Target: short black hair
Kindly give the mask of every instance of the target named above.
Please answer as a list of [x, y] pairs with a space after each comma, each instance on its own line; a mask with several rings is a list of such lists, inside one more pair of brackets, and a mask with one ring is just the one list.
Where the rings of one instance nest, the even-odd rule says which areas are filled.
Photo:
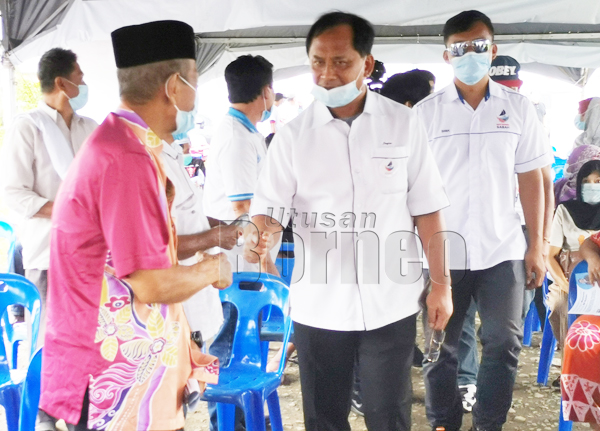
[[596, 172], [600, 173], [600, 160], [590, 160], [582, 165], [577, 175], [576, 184], [576, 188], [577, 200], [582, 201], [582, 189], [583, 179], [591, 174], [591, 173]]
[[281, 100], [285, 98], [285, 96], [281, 93], [276, 93], [275, 96], [275, 100], [276, 102]]
[[38, 78], [40, 82], [41, 91], [44, 93], [50, 93], [54, 90], [56, 77], [68, 77], [75, 69], [75, 64], [77, 61], [77, 57], [75, 53], [70, 50], [59, 48], [53, 48], [43, 54], [38, 65]]
[[365, 19], [356, 15], [339, 11], [335, 11], [323, 15], [311, 26], [306, 39], [306, 50], [308, 54], [311, 45], [314, 38], [331, 29], [341, 25], [349, 25], [353, 33], [353, 47], [363, 58], [371, 53], [375, 35], [372, 25]]
[[263, 88], [268, 85], [271, 86], [273, 82], [273, 65], [262, 56], [243, 55], [239, 57], [228, 65], [225, 70], [225, 79], [227, 84], [229, 95], [229, 101], [232, 103], [249, 103], [256, 99], [261, 93]]
[[415, 69], [404, 73], [396, 74], [387, 79], [381, 89], [380, 94], [402, 104], [409, 102], [414, 106], [421, 100], [428, 96], [431, 92], [431, 86], [430, 81], [435, 81], [435, 77], [430, 71]]
[[489, 30], [493, 40], [494, 32], [494, 28], [490, 19], [490, 18], [481, 12], [476, 10], [471, 10], [467, 11], [464, 11], [450, 18], [445, 24], [443, 29], [444, 43], [446, 44], [451, 35], [464, 32], [469, 30], [478, 22], [482, 22]]

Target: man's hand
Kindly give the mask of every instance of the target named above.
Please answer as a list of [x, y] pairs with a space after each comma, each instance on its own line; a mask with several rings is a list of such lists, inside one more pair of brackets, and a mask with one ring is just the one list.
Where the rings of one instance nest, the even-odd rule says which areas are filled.
[[254, 224], [249, 224], [244, 231], [244, 251], [243, 253], [244, 259], [250, 263], [259, 263], [262, 255], [263, 257], [269, 250], [268, 246], [270, 245], [267, 240], [268, 235], [265, 233], [260, 233]]
[[53, 201], [48, 201], [41, 207], [37, 213], [33, 215], [33, 217], [38, 218], [45, 218], [50, 219], [52, 215], [53, 207]]
[[242, 236], [243, 230], [239, 226], [231, 225], [220, 225], [211, 229], [211, 233], [215, 234], [215, 242], [219, 247], [227, 250], [231, 250], [237, 244], [238, 238]]
[[202, 265], [203, 270], [214, 272], [216, 281], [212, 283], [213, 287], [220, 289], [224, 289], [228, 287], [232, 284], [232, 271], [230, 263], [227, 257], [223, 252], [215, 255], [211, 255], [199, 252], [195, 255], [198, 260], [197, 266]]
[[541, 287], [546, 273], [546, 266], [541, 251], [529, 247], [524, 258], [526, 273], [526, 289], [531, 290]]
[[434, 330], [444, 330], [453, 312], [452, 295], [450, 286], [438, 285], [436, 286], [432, 286], [432, 290], [428, 295], [426, 299], [429, 326]]
[[587, 257], [588, 267], [589, 280], [592, 285], [595, 283], [600, 283], [600, 256], [595, 255]]

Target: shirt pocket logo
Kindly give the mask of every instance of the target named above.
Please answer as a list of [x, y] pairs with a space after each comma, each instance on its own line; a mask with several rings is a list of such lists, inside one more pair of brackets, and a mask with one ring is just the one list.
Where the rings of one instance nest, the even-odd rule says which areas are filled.
[[372, 157], [372, 165], [375, 170], [375, 175], [376, 187], [384, 194], [405, 192], [407, 189], [407, 174], [406, 170], [408, 155], [408, 150], [404, 147], [389, 147], [378, 147], [373, 150]]

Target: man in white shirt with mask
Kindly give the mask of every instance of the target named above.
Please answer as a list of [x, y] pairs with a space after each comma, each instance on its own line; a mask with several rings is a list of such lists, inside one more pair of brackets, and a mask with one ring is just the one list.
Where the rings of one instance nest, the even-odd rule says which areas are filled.
[[[473, 426], [474, 430], [495, 431], [501, 430], [510, 406], [523, 334], [522, 323], [522, 309], [525, 285], [532, 289], [541, 286], [546, 269], [542, 255], [544, 202], [541, 168], [548, 164], [548, 144], [534, 107], [526, 97], [490, 80], [488, 72], [498, 47], [493, 43], [494, 30], [490, 18], [478, 11], [465, 11], [449, 19], [444, 26], [445, 60], [453, 66], [455, 78], [453, 83], [418, 103], [414, 109], [427, 128], [428, 140], [444, 181], [451, 205], [443, 210], [448, 230], [459, 234], [464, 241], [450, 241], [450, 270], [453, 283], [452, 293], [454, 312], [446, 329], [446, 338], [438, 361], [424, 365], [427, 416], [433, 429], [459, 430], [462, 423], [463, 407], [457, 384], [457, 347], [466, 311], [474, 297], [481, 320], [482, 359], [477, 379], [477, 401], [473, 408]], [[515, 173], [517, 174], [529, 240], [525, 241], [519, 217], [515, 210]]]
[[[36, 285], [40, 293], [42, 305], [38, 346], [43, 344], [45, 332], [46, 302], [50, 248], [49, 244], [53, 203], [62, 180], [72, 160], [84, 142], [98, 125], [92, 119], [80, 116], [75, 112], [87, 103], [88, 92], [76, 54], [69, 50], [54, 48], [45, 53], [39, 61], [38, 74], [43, 99], [37, 108], [16, 118], [7, 133], [0, 156], [0, 169], [2, 176], [3, 196], [7, 206], [21, 218], [19, 238], [23, 246], [23, 263], [26, 277]], [[50, 429], [54, 427], [53, 420], [45, 416], [39, 419], [49, 424]]]
[[21, 217], [19, 236], [23, 246], [23, 261], [26, 277], [36, 284], [42, 298], [42, 318], [38, 340], [44, 341], [45, 313], [45, 301], [49, 260], [49, 237], [53, 202], [61, 182], [74, 156], [98, 124], [91, 119], [77, 115], [76, 111], [86, 105], [88, 92], [76, 55], [71, 51], [55, 47], [43, 55], [39, 63], [38, 72], [42, 94], [42, 100], [37, 108], [16, 118], [7, 133], [0, 157], [4, 198], [7, 206]]
[[[374, 28], [363, 18], [345, 12], [332, 12], [319, 18], [309, 31], [306, 46], [315, 84], [313, 92], [316, 101], [275, 135], [257, 184], [251, 210], [252, 219], [260, 233], [277, 235], [293, 216], [299, 241], [294, 241], [296, 258], [304, 257], [304, 265], [295, 264], [290, 302], [300, 369], [306, 431], [351, 429], [348, 420], [355, 357], [358, 357], [365, 419], [368, 430], [384, 431], [409, 430], [412, 395], [410, 379], [419, 300], [423, 292], [421, 257], [414, 232], [417, 227], [436, 280], [427, 298], [432, 328], [443, 329], [452, 311], [450, 281], [443, 271], [444, 222], [439, 211], [448, 203], [437, 168], [428, 147], [424, 128], [414, 113], [408, 108], [368, 90], [363, 82], [372, 72], [375, 63], [371, 51], [374, 39]], [[263, 255], [266, 244], [257, 244], [253, 234], [246, 235], [247, 250]], [[406, 251], [405, 257], [416, 263], [406, 272], [401, 270], [403, 258], [395, 253], [401, 249]]]
[[[244, 214], [248, 213], [255, 190], [258, 177], [264, 163], [267, 149], [263, 135], [256, 128], [257, 123], [269, 119], [275, 98], [273, 87], [273, 75], [272, 64], [261, 56], [244, 55], [229, 64], [224, 72], [231, 104], [226, 116], [213, 135], [206, 165], [206, 177], [204, 189], [204, 209], [207, 216], [229, 223]], [[235, 271], [259, 271], [256, 266], [248, 264], [241, 259], [242, 247], [236, 247], [232, 250], [226, 252]], [[263, 265], [262, 271], [276, 273], [273, 262], [277, 251]]]

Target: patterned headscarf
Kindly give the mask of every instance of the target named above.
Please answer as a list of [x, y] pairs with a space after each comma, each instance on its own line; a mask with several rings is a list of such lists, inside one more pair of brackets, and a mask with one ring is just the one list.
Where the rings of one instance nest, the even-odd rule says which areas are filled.
[[590, 100], [586, 110], [583, 114], [583, 121], [585, 121], [585, 130], [575, 139], [574, 148], [584, 145], [591, 145], [600, 146], [600, 97], [592, 97]]

